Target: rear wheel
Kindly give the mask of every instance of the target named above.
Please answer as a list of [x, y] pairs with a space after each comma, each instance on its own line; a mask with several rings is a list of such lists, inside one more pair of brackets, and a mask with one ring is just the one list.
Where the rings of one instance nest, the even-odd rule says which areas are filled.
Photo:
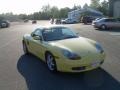
[[56, 63], [53, 55], [49, 53], [47, 53], [46, 57], [46, 61], [48, 69], [53, 72], [56, 72], [57, 71], [56, 67]]
[[24, 43], [26, 42], [23, 42], [23, 48], [24, 54], [29, 54], [27, 47], [28, 46]]
[[6, 28], [7, 24], [6, 23], [2, 23], [1, 26], [2, 28]]

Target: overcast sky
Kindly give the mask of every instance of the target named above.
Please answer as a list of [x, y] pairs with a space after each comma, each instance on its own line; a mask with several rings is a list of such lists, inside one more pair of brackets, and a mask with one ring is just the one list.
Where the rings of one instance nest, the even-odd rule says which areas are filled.
[[79, 5], [83, 6], [85, 3], [90, 4], [90, 0], [0, 0], [0, 13], [13, 12], [15, 14], [25, 13], [28, 14], [35, 12], [40, 11], [42, 6], [45, 5], [49, 4], [51, 6], [57, 6], [59, 8], [66, 7], [70, 7], [70, 8], [74, 6], [75, 3], [75, 5]]

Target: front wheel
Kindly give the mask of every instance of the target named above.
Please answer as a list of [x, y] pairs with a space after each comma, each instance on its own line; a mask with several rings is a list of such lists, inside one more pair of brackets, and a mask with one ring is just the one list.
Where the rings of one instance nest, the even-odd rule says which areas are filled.
[[106, 25], [101, 25], [101, 27], [100, 28], [104, 30], [107, 28]]
[[55, 72], [57, 71], [56, 67], [56, 63], [53, 55], [49, 53], [46, 55], [46, 60], [47, 66], [50, 71]]

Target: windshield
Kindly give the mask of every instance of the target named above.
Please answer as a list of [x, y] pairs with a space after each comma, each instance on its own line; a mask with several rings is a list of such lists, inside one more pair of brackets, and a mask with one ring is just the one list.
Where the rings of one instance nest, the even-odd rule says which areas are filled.
[[60, 40], [72, 38], [76, 38], [77, 37], [76, 33], [74, 33], [71, 29], [64, 27], [58, 27], [56, 28], [46, 29], [42, 31], [42, 33], [44, 41], [49, 41]]

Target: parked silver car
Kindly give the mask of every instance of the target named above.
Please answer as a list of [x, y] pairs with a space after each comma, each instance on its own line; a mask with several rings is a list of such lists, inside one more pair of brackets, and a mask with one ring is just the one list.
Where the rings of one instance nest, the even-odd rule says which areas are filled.
[[105, 18], [101, 18], [103, 19], [97, 20], [97, 21], [92, 23], [92, 25], [96, 28], [102, 29], [113, 28], [120, 28], [120, 21], [116, 19]]

